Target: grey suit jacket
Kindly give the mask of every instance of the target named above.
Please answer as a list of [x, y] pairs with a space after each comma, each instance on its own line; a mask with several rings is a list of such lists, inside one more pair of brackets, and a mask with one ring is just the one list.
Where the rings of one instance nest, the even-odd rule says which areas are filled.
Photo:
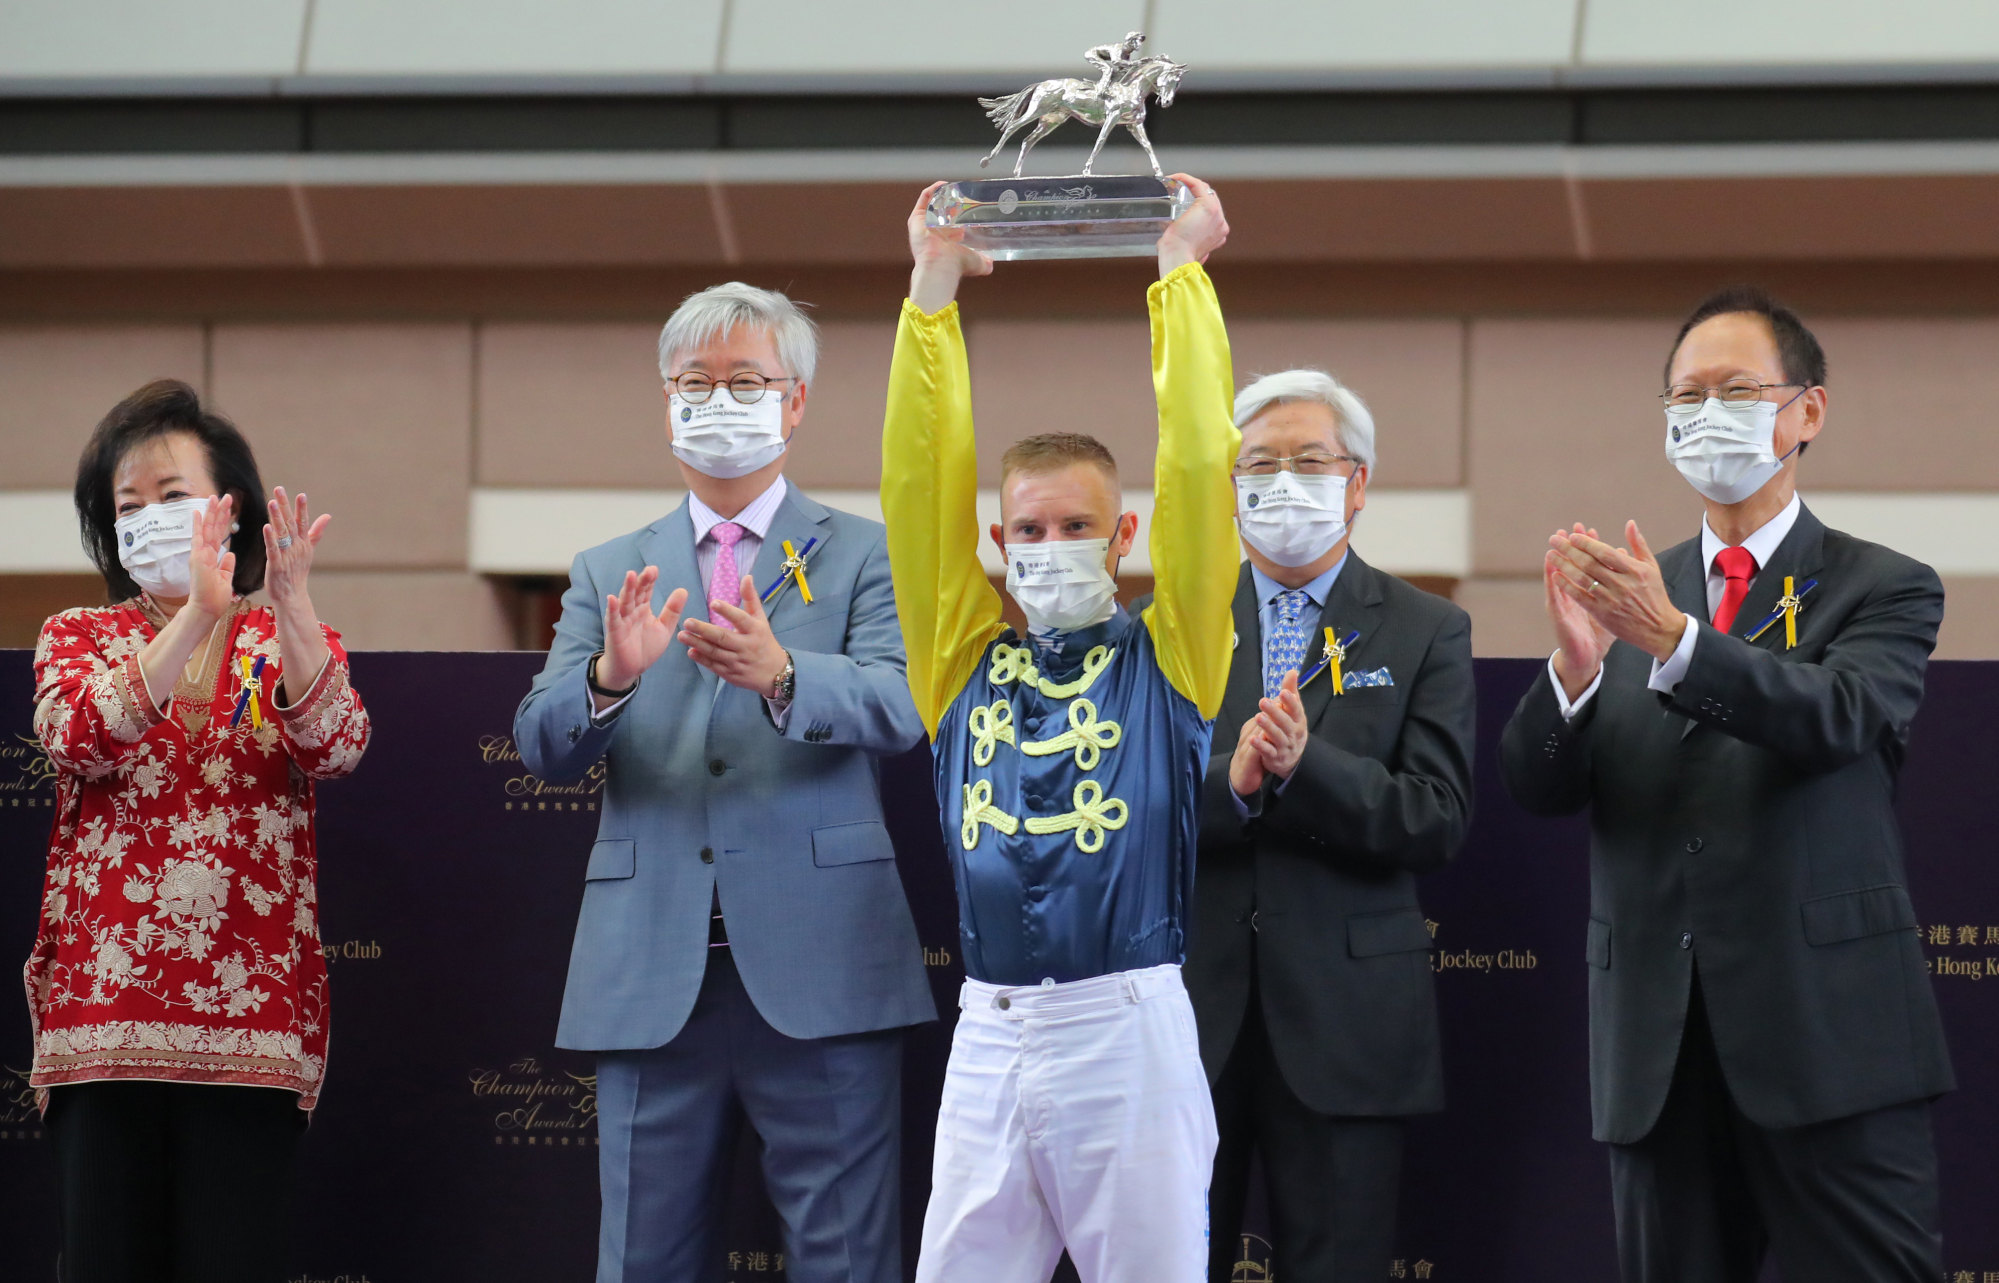
[[[1599, 1140], [1631, 1144], [1649, 1134], [1669, 1090], [1696, 967], [1721, 1065], [1735, 1103], [1760, 1127], [1790, 1128], [1937, 1095], [1955, 1086], [1905, 878], [1892, 794], [1945, 604], [1940, 582], [1927, 565], [1825, 527], [1807, 508], [1752, 585], [1729, 634], [1702, 623], [1690, 668], [1670, 698], [1648, 690], [1652, 658], [1623, 642], [1612, 645], [1597, 695], [1565, 723], [1545, 668], [1502, 733], [1501, 764], [1509, 792], [1533, 813], [1556, 815], [1591, 807], [1591, 914], [1587, 934], [1594, 1131]], [[1708, 618], [1699, 538], [1672, 547], [1659, 560], [1673, 604], [1701, 621]], [[1819, 581], [1798, 617], [1797, 647], [1787, 650], [1781, 621], [1754, 643], [1745, 639], [1777, 605], [1785, 576]]]
[[796, 664], [796, 692], [784, 732], [776, 730], [759, 695], [719, 681], [676, 644], [645, 675], [637, 693], [608, 726], [593, 727], [588, 716], [587, 661], [602, 645], [602, 604], [628, 571], [658, 565], [653, 610], [678, 586], [690, 590], [687, 618], [708, 617], [686, 503], [651, 526], [577, 555], [548, 661], [516, 713], [515, 738], [526, 767], [550, 782], [577, 781], [601, 761], [608, 768], [597, 841], [591, 850], [557, 1038], [561, 1047], [592, 1050], [653, 1048], [674, 1038], [692, 1009], [707, 963], [711, 898], [718, 894], [736, 965], [758, 1012], [783, 1035], [812, 1039], [934, 1020], [936, 1008], [880, 806], [876, 758], [914, 747], [924, 734], [907, 687], [882, 525], [820, 505], [792, 487], [774, 519], [752, 573], [760, 590], [776, 580], [784, 541], [821, 540], [810, 559], [811, 605], [789, 588], [769, 610], [773, 630]]
[[[1245, 564], [1233, 607], [1237, 641], [1203, 792], [1195, 906], [1185, 974], [1210, 1080], [1219, 1078], [1243, 1021], [1254, 967], [1272, 1052], [1293, 1092], [1315, 1111], [1342, 1116], [1404, 1116], [1443, 1108], [1444, 1089], [1429, 934], [1417, 897], [1417, 874], [1439, 869], [1460, 849], [1470, 819], [1475, 709], [1469, 617], [1454, 604], [1375, 569], [1351, 552], [1312, 634], [1360, 632], [1346, 663], [1348, 671], [1389, 669], [1394, 686], [1354, 687], [1337, 698], [1324, 674], [1300, 692], [1311, 728], [1304, 756], [1281, 793], [1267, 782], [1255, 817], [1244, 821], [1231, 798], [1227, 771], [1243, 723], [1255, 715], [1262, 690], [1261, 633], [1253, 577]], [[1317, 662], [1320, 646], [1308, 646], [1308, 664]]]

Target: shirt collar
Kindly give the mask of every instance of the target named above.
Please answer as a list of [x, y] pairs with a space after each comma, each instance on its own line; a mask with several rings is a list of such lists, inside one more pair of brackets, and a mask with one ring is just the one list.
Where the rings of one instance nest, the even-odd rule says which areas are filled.
[[708, 537], [715, 526], [727, 521], [733, 521], [759, 540], [766, 536], [787, 490], [787, 482], [781, 473], [767, 489], [749, 503], [734, 518], [726, 518], [717, 513], [690, 491], [688, 498], [689, 514], [693, 525], [695, 544], [699, 544]]
[[[1800, 495], [1794, 494], [1787, 506], [1740, 544], [1750, 552], [1759, 571], [1769, 564], [1776, 551], [1795, 524], [1802, 507]], [[1715, 558], [1726, 545], [1713, 531], [1704, 515], [1701, 540], [1703, 563], [1711, 577], [1715, 572]]]
[[[1350, 555], [1350, 549], [1329, 569], [1302, 586], [1314, 605], [1323, 610], [1334, 584]], [[1259, 610], [1272, 603], [1275, 597], [1289, 590], [1251, 563], [1251, 571], [1256, 590], [1256, 598]]]

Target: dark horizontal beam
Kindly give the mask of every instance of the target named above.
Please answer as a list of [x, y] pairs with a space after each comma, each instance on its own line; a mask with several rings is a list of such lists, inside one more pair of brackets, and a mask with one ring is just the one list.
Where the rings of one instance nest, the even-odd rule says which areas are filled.
[[[308, 99], [0, 99], [0, 155], [724, 150], [945, 147], [985, 150], [995, 135], [970, 96], [848, 96], [336, 98]], [[1999, 139], [1999, 85], [1913, 85], [1830, 88], [1185, 94], [1171, 109], [1154, 109], [1147, 125], [1157, 143], [1191, 145], [1678, 144]]]

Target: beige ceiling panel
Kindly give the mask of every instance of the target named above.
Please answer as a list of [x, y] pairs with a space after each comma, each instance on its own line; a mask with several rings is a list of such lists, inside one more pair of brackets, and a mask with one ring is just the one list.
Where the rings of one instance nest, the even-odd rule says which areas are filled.
[[999, 6], [931, 0], [870, 0], [863, 15], [850, 5], [814, 0], [732, 0], [722, 71], [732, 73], [847, 74], [1012, 73], [1029, 80], [1088, 72], [1081, 55], [1089, 47], [1119, 39], [1126, 31], [1143, 26], [1147, 7], [1143, 0], [1069, 0], [1065, 3]]
[[714, 70], [726, 0], [538, 0], [482, 0], [476, 5], [457, 0], [316, 0], [306, 71], [336, 75], [562, 75], [703, 74]]
[[1191, 89], [1200, 70], [1295, 71], [1332, 72], [1397, 68], [1490, 68], [1555, 67], [1569, 61], [1579, 0], [1404, 0], [1390, 5], [1371, 0], [1323, 0], [1309, 5], [1287, 0], [1239, 0], [1223, 5], [1207, 0], [1154, 0], [1153, 47], [1195, 65], [1187, 80]]
[[283, 76], [296, 73], [307, 0], [127, 0], [12, 0], [0, 6], [0, 76], [34, 78]]

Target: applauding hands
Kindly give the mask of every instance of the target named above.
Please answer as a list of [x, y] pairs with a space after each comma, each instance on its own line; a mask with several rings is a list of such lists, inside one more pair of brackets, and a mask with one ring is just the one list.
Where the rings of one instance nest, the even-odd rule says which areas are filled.
[[1276, 696], [1261, 699], [1258, 714], [1243, 724], [1229, 768], [1230, 784], [1237, 796], [1249, 797], [1260, 789], [1268, 776], [1287, 780], [1297, 768], [1306, 744], [1308, 726], [1298, 688], [1298, 671], [1288, 671]]
[[1626, 522], [1627, 549], [1618, 549], [1598, 539], [1597, 532], [1578, 523], [1567, 531], [1555, 531], [1544, 559], [1545, 603], [1560, 646], [1553, 663], [1568, 697], [1573, 700], [1594, 680], [1613, 639], [1626, 641], [1662, 661], [1671, 657], [1685, 630], [1687, 616], [1673, 605], [1665, 588], [1660, 567], [1634, 521]]

